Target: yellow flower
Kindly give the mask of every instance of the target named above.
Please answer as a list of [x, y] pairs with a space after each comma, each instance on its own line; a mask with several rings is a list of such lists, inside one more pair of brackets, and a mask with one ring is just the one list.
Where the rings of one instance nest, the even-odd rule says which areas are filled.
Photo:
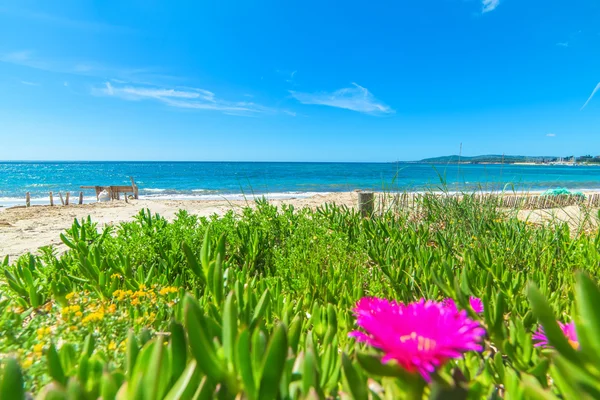
[[120, 274], [116, 273], [115, 273], [111, 275], [111, 279], [120, 279], [123, 277]]
[[121, 301], [122, 301], [126, 298], [127, 294], [125, 291], [121, 290], [115, 290], [117, 291], [113, 292], [113, 296], [116, 300]]
[[146, 285], [144, 284], [140, 284], [139, 286], [139, 290], [143, 290], [142, 291], [146, 289]]
[[37, 330], [37, 336], [38, 340], [42, 340], [43, 338], [51, 333], [51, 328], [49, 327], [43, 327], [38, 329]]
[[140, 303], [139, 299], [135, 298], [131, 301], [131, 304], [135, 306], [135, 305], [139, 305]]
[[79, 311], [74, 314], [78, 317], [82, 317], [83, 313], [80, 311]]
[[27, 357], [21, 364], [24, 369], [26, 369], [32, 366], [33, 362], [33, 359], [31, 357]]
[[102, 312], [93, 312], [86, 316], [82, 319], [82, 323], [85, 324], [89, 322], [96, 322], [101, 321], [104, 317], [104, 313]]
[[35, 353], [39, 353], [41, 354], [43, 350], [44, 344], [42, 343], [40, 343], [33, 346], [33, 349]]
[[75, 295], [76, 297], [76, 293], [75, 292], [71, 292], [69, 293], [64, 297], [68, 300], [72, 299]]
[[178, 289], [174, 287], [163, 287], [159, 292], [160, 295], [167, 295], [171, 293], [177, 293], [178, 291]]
[[52, 303], [48, 302], [50, 303], [48, 303], [44, 306], [44, 310], [47, 312], [50, 312], [52, 308]]
[[115, 342], [113, 341], [112, 340], [108, 346], [108, 349], [111, 350], [116, 350], [117, 346]]
[[113, 303], [108, 306], [107, 311], [109, 313], [113, 313], [115, 312], [117, 307], [116, 304]]

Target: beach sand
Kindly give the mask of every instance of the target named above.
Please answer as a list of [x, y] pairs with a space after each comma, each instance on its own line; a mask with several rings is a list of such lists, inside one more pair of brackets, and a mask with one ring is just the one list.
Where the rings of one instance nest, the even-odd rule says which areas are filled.
[[[16, 207], [0, 210], [0, 261], [7, 255], [12, 259], [29, 252], [35, 253], [39, 247], [53, 245], [60, 252], [66, 250], [66, 246], [61, 242], [59, 235], [72, 225], [74, 219], [82, 219], [89, 215], [99, 228], [130, 220], [143, 209], [149, 209], [153, 213], [157, 213], [169, 220], [173, 219], [178, 211], [182, 209], [199, 216], [222, 215], [230, 210], [237, 211], [248, 205], [253, 206], [255, 202], [218, 200], [133, 200], [128, 203], [121, 201], [80, 205], [62, 206], [48, 206]], [[598, 228], [598, 210], [583, 211], [579, 206], [569, 206], [558, 209], [524, 210], [514, 211], [519, 219], [529, 221], [535, 225], [559, 220], [568, 223], [574, 232], [584, 223], [587, 231]], [[353, 191], [343, 193], [332, 193], [304, 198], [296, 198], [281, 200], [270, 200], [271, 204], [278, 206], [286, 204], [299, 208], [309, 207], [315, 208], [326, 203], [333, 203], [350, 207], [356, 207], [358, 194]]]
[[[14, 207], [0, 210], [0, 261], [7, 255], [12, 259], [28, 252], [34, 252], [41, 246], [54, 245], [59, 252], [67, 249], [58, 236], [66, 229], [71, 227], [73, 220], [85, 218], [89, 215], [99, 228], [130, 220], [143, 209], [149, 209], [153, 213], [157, 213], [169, 220], [173, 219], [178, 211], [182, 209], [199, 216], [222, 215], [230, 210], [237, 211], [248, 205], [253, 206], [255, 202], [249, 201], [203, 200], [131, 200], [128, 204], [123, 201], [65, 206], [51, 206]], [[354, 192], [317, 195], [306, 198], [294, 198], [282, 200], [271, 200], [270, 203], [278, 206], [286, 204], [299, 208], [309, 207], [314, 208], [326, 203], [351, 206], [356, 204], [358, 195]]]

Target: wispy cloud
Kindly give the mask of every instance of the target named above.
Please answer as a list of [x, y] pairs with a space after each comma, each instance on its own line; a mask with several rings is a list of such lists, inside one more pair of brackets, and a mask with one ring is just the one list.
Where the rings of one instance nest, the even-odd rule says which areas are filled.
[[294, 83], [294, 76], [296, 75], [297, 71], [292, 71], [290, 75], [290, 78], [285, 81], [289, 83]]
[[571, 45], [576, 45], [579, 40], [579, 38], [582, 34], [582, 30], [578, 30], [569, 34], [568, 38], [564, 38], [567, 40], [563, 40], [556, 43], [557, 46], [567, 48], [573, 46]]
[[22, 81], [24, 80], [20, 81], [20, 83], [28, 86], [38, 86], [41, 84], [37, 83], [28, 81]]
[[28, 61], [30, 59], [31, 51], [27, 50], [23, 50], [21, 51], [17, 51], [5, 54], [2, 56], [0, 56], [0, 61], [2, 61], [12, 63], [20, 63]]
[[[93, 62], [75, 62], [67, 60], [48, 59], [37, 57], [32, 51], [22, 50], [10, 53], [0, 54], [0, 62], [4, 62], [54, 73], [74, 75], [81, 77], [87, 77], [92, 87], [91, 94], [96, 95], [109, 96], [131, 101], [152, 100], [161, 102], [171, 107], [202, 110], [214, 110], [233, 115], [243, 115], [247, 116], [265, 114], [282, 114], [295, 115], [293, 112], [277, 108], [272, 108], [250, 101], [251, 95], [245, 95], [246, 101], [231, 101], [218, 98], [213, 92], [203, 89], [183, 86], [175, 83], [185, 82], [185, 78], [160, 73], [160, 69], [152, 68], [121, 68], [104, 65]], [[105, 83], [101, 86], [97, 85], [99, 77]], [[64, 80], [63, 86], [70, 87], [69, 81]], [[24, 80], [22, 84], [34, 84]]]
[[556, 134], [552, 133], [549, 133], [545, 135], [548, 137], [556, 137]]
[[494, 10], [499, 6], [500, 2], [500, 0], [482, 0], [482, 13], [485, 13], [490, 12]]
[[163, 84], [181, 81], [182, 78], [162, 73], [159, 68], [130, 68], [110, 65], [94, 62], [51, 58], [39, 56], [31, 50], [21, 50], [8, 53], [0, 54], [0, 62], [8, 63], [55, 73], [75, 75], [89, 77], [102, 78], [111, 77], [111, 81], [124, 82], [132, 82], [140, 84]]
[[294, 91], [290, 91], [291, 95], [302, 104], [309, 104], [322, 105], [350, 110], [368, 114], [387, 114], [394, 113], [395, 111], [377, 99], [365, 88], [355, 83], [352, 83], [353, 87], [339, 89], [333, 92], [327, 92], [307, 93]]
[[106, 23], [89, 21], [74, 19], [68, 17], [34, 11], [23, 9], [0, 7], [0, 14], [4, 14], [16, 18], [26, 19], [71, 29], [83, 30], [101, 32], [126, 33], [136, 32], [133, 29], [126, 27], [114, 25]]
[[248, 116], [266, 113], [276, 113], [277, 110], [251, 102], [237, 102], [224, 100], [217, 97], [213, 92], [203, 89], [194, 88], [176, 89], [172, 89], [156, 87], [145, 87], [125, 85], [123, 86], [117, 86], [107, 81], [103, 87], [93, 89], [92, 94], [110, 96], [132, 101], [149, 100], [159, 101], [169, 106], [178, 108], [202, 110], [212, 110], [221, 112], [232, 115], [241, 115]]
[[600, 83], [598, 83], [585, 103], [581, 108], [582, 111], [591, 101], [595, 95], [600, 89]]

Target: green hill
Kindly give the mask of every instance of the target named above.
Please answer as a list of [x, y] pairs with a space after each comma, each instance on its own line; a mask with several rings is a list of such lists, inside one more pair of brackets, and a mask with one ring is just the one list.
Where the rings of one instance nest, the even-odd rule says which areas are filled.
[[423, 163], [456, 163], [460, 162], [471, 163], [506, 163], [539, 162], [555, 160], [558, 157], [550, 156], [528, 156], [496, 155], [464, 156], [451, 155], [449, 156], [434, 157], [421, 160], [419, 161]]

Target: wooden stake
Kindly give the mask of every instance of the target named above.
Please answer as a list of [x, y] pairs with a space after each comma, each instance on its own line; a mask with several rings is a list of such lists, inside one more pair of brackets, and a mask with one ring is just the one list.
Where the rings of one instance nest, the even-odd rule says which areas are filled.
[[26, 207], [30, 207], [31, 203], [30, 205], [30, 192], [26, 192]]
[[63, 194], [59, 192], [59, 196], [61, 201], [61, 203], [64, 207], [65, 203], [62, 195]]
[[69, 206], [67, 205], [69, 205], [70, 193], [71, 192], [67, 192], [66, 194], [65, 205]]
[[79, 195], [79, 199], [78, 204], [81, 205], [83, 204], [83, 192], [80, 192]]
[[136, 200], [139, 198], [138, 193], [138, 188], [134, 181], [134, 178], [132, 177], [130, 177], [131, 182], [133, 190], [133, 195]]
[[375, 200], [373, 192], [358, 192], [358, 208], [363, 217], [372, 216], [374, 209], [374, 200]]
[[50, 206], [54, 206], [53, 195], [53, 193], [51, 192], [49, 192]]

